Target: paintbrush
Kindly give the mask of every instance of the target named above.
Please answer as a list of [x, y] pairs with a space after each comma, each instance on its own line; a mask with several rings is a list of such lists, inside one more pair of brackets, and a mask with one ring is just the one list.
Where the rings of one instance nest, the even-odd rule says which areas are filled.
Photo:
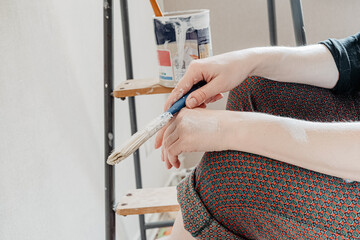
[[156, 1], [157, 0], [150, 0], [150, 2], [152, 6], [154, 13], [156, 17], [162, 17], [163, 15]]
[[107, 159], [107, 163], [111, 165], [115, 165], [129, 156], [133, 153], [144, 143], [169, 122], [171, 118], [185, 106], [185, 102], [190, 93], [201, 87], [207, 83], [205, 81], [201, 81], [193, 86], [189, 91], [171, 106], [169, 110], [168, 110], [152, 121], [142, 130], [137, 132], [126, 142], [120, 147], [115, 149]]

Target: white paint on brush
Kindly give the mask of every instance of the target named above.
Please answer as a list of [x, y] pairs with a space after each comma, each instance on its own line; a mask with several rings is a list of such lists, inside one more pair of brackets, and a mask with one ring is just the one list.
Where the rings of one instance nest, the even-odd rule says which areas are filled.
[[170, 112], [166, 112], [161, 115], [149, 123], [143, 130], [139, 131], [132, 136], [129, 140], [119, 147], [115, 149], [112, 153], [108, 158], [107, 163], [111, 165], [117, 164], [122, 160], [126, 158], [136, 151], [137, 149], [157, 132], [167, 124], [173, 116]]

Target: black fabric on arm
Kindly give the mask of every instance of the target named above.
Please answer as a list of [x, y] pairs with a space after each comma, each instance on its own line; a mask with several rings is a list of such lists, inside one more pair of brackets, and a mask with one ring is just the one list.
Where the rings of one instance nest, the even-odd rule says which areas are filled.
[[334, 59], [338, 69], [339, 73], [339, 77], [338, 81], [336, 85], [333, 89], [334, 92], [339, 94], [359, 92], [360, 90], [360, 31], [359, 33], [341, 40], [333, 39], [329, 39], [320, 43], [325, 45], [331, 53]]

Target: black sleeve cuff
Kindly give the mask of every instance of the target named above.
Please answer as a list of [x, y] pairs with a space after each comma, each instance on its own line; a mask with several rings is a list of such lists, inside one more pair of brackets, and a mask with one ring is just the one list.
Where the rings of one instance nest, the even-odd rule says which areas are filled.
[[342, 94], [345, 93], [352, 93], [360, 90], [360, 47], [359, 43], [360, 33], [357, 34], [344, 39], [339, 40], [335, 39], [329, 39], [320, 43], [324, 45], [328, 48], [332, 55], [334, 59], [339, 72], [339, 78], [337, 83], [333, 90], [336, 93]]
[[320, 43], [324, 45], [328, 48], [332, 55], [334, 59], [339, 72], [339, 78], [336, 85], [335, 86], [332, 90], [336, 93], [340, 93], [348, 91], [351, 87], [350, 86], [350, 64], [346, 50], [344, 47], [338, 40], [334, 39], [328, 39], [328, 40], [321, 42]]

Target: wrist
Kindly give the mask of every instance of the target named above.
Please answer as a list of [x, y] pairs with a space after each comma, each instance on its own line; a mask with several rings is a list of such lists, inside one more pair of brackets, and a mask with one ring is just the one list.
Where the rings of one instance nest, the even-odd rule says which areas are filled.
[[249, 76], [264, 76], [267, 70], [266, 69], [269, 62], [271, 63], [274, 60], [270, 58], [273, 57], [272, 54], [268, 54], [269, 50], [269, 48], [262, 47], [260, 48], [255, 48], [249, 49], [249, 60], [251, 63], [251, 70]]
[[219, 131], [221, 135], [220, 137], [221, 141], [219, 144], [222, 150], [231, 150], [246, 151], [246, 145], [248, 130], [249, 121], [243, 118], [244, 112], [238, 112], [225, 110], [221, 113], [221, 117], [219, 127]]
[[249, 48], [251, 49], [247, 49], [241, 50], [237, 52], [238, 56], [237, 58], [236, 65], [237, 69], [241, 69], [242, 75], [244, 72], [247, 76], [238, 76], [242, 79], [241, 80], [245, 78], [243, 77], [253, 76], [255, 71], [259, 68], [259, 62], [261, 59], [261, 55], [260, 57], [261, 52], [255, 48]]
[[258, 52], [253, 49], [245, 49], [243, 50], [235, 51], [227, 53], [226, 53], [222, 55], [225, 63], [227, 63], [228, 67], [226, 70], [229, 79], [233, 79], [232, 87], [238, 86], [243, 80], [252, 75], [251, 73], [254, 71], [257, 66], [259, 59], [258, 54], [259, 56]]

